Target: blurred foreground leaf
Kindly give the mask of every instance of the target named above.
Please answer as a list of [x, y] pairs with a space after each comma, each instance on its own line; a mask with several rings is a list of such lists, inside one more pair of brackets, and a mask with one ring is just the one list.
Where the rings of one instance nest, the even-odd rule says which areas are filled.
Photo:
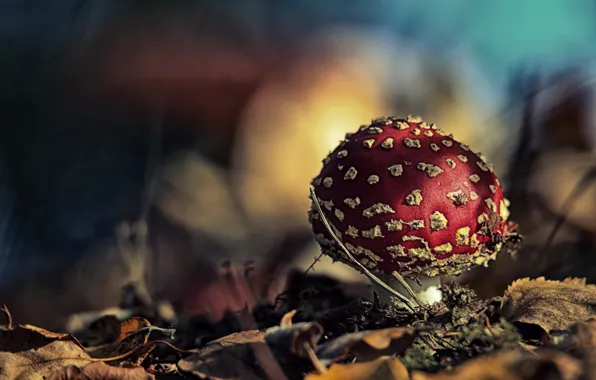
[[412, 344], [417, 334], [415, 329], [407, 327], [397, 327], [378, 330], [360, 332], [344, 335], [318, 347], [316, 351], [317, 357], [322, 360], [332, 361], [341, 360], [350, 354], [356, 357], [359, 362], [373, 360], [385, 355], [401, 354]]
[[537, 355], [520, 350], [498, 352], [476, 358], [456, 368], [452, 371], [435, 374], [427, 374], [415, 371], [412, 375], [411, 380], [544, 380], [548, 379], [557, 380], [579, 380], [582, 374], [580, 364], [574, 359], [564, 354], [550, 351], [544, 351]]
[[311, 374], [306, 376], [305, 380], [410, 380], [407, 369], [398, 359], [390, 357], [384, 356], [373, 361], [361, 363], [349, 364], [335, 364], [329, 368], [329, 370], [322, 374]]
[[178, 367], [185, 375], [194, 376], [190, 378], [203, 379], [211, 378], [224, 379], [233, 379], [260, 380], [264, 378], [254, 369], [254, 356], [252, 351], [258, 346], [265, 347], [265, 333], [257, 330], [252, 330], [233, 334], [211, 342], [197, 354], [194, 354], [178, 362]]
[[596, 379], [596, 319], [590, 319], [584, 322], [577, 322], [571, 325], [565, 333], [564, 337], [558, 343], [555, 339], [556, 348], [565, 352], [582, 361], [585, 373], [588, 374], [587, 380], [592, 380]]

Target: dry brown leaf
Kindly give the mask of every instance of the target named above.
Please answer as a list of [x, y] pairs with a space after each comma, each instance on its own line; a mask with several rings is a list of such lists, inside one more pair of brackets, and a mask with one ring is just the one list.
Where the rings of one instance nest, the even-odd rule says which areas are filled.
[[278, 326], [268, 329], [264, 332], [255, 330], [240, 332], [217, 340], [210, 343], [199, 352], [188, 357], [177, 363], [180, 371], [200, 379], [211, 377], [219, 379], [259, 379], [266, 377], [282, 380], [286, 378], [283, 370], [294, 371], [310, 370], [310, 363], [303, 358], [310, 358], [315, 366], [319, 363], [314, 355], [313, 348], [324, 333], [321, 325], [315, 322], [306, 322], [291, 324], [292, 313], [288, 313], [282, 321], [285, 327]]
[[596, 379], [596, 319], [591, 319], [584, 322], [578, 322], [571, 325], [569, 329], [568, 334], [559, 344], [556, 344], [556, 348], [560, 349], [582, 360], [584, 367], [584, 371], [589, 374], [587, 380], [592, 380]]
[[87, 347], [94, 346], [100, 346], [106, 344], [110, 344], [123, 339], [130, 334], [142, 328], [151, 326], [150, 322], [144, 318], [136, 317], [129, 318], [123, 321], [114, 315], [102, 315], [94, 321], [90, 323], [88, 327], [75, 333], [79, 341]]
[[[193, 376], [197, 379], [205, 379], [209, 378], [224, 379], [233, 379], [262, 380], [264, 377], [255, 370], [255, 355], [252, 351], [259, 348], [266, 348], [265, 339], [265, 333], [257, 330], [251, 330], [230, 335], [211, 342], [203, 349], [198, 353], [190, 356], [178, 362], [179, 369], [186, 375]], [[280, 369], [281, 375], [273, 377], [280, 380], [286, 377]], [[262, 367], [264, 363], [260, 363]]]
[[155, 376], [149, 374], [141, 367], [131, 368], [113, 367], [101, 362], [96, 362], [83, 366], [82, 368], [75, 365], [71, 365], [63, 368], [53, 373], [49, 380], [83, 380], [94, 379], [117, 380], [150, 380], [155, 379]]
[[59, 334], [29, 325], [18, 325], [11, 329], [0, 329], [0, 374], [0, 379], [46, 379], [54, 372], [65, 366], [87, 364], [89, 357], [82, 345], [72, 336], [68, 334]]
[[476, 358], [458, 367], [454, 371], [429, 374], [418, 372], [413, 372], [411, 380], [545, 380], [549, 379], [556, 380], [578, 380], [582, 373], [581, 365], [578, 361], [564, 354], [552, 351], [542, 351], [538, 354], [528, 353], [521, 350], [498, 352]]
[[[151, 325], [149, 321], [143, 318], [138, 317], [134, 317], [120, 323], [118, 329], [118, 338], [114, 341], [110, 343], [95, 347], [87, 348], [87, 351], [91, 357], [98, 358], [102, 358], [118, 356], [130, 351], [135, 348], [145, 345], [147, 343], [151, 330]], [[114, 330], [109, 333], [114, 335]], [[113, 330], [113, 326], [110, 326], [110, 330]], [[142, 352], [146, 355], [150, 352]]]
[[[557, 368], [561, 375], [560, 378], [563, 380], [574, 380], [580, 378], [583, 380], [592, 380], [583, 376], [587, 373], [582, 371], [585, 367], [577, 359], [558, 351], [543, 348], [535, 351], [538, 355], [538, 360], [535, 355], [532, 359], [527, 359], [528, 364], [526, 366], [525, 362], [520, 363], [520, 368], [536, 368], [537, 375], [534, 377], [541, 376], [540, 379], [548, 378], [545, 373], [556, 372], [552, 370], [553, 366]], [[531, 363], [535, 363], [534, 367]], [[538, 371], [542, 368], [542, 372]]]
[[73, 333], [81, 343], [87, 347], [93, 347], [111, 343], [117, 340], [120, 334], [120, 328], [121, 322], [115, 315], [105, 315], [100, 317], [88, 324], [88, 327], [75, 330], [65, 330]]
[[596, 319], [592, 318], [584, 322], [577, 322], [569, 326], [569, 333], [560, 344], [557, 344], [557, 348], [576, 353], [585, 351], [586, 350], [596, 350]]
[[335, 361], [345, 357], [348, 353], [357, 357], [358, 361], [365, 361], [372, 360], [384, 355], [400, 354], [410, 346], [416, 337], [416, 329], [408, 327], [397, 327], [371, 331], [365, 331], [344, 335], [322, 345], [315, 351], [318, 358], [324, 361]]
[[335, 364], [330, 367], [329, 370], [321, 374], [311, 374], [306, 376], [304, 380], [409, 380], [410, 378], [406, 367], [396, 358], [384, 356], [372, 361], [363, 363], [345, 364]]
[[564, 330], [573, 322], [586, 320], [596, 315], [596, 286], [586, 284], [585, 279], [569, 278], [562, 281], [545, 280], [543, 276], [533, 280], [528, 278], [520, 279], [512, 283], [505, 293], [501, 307], [501, 314], [510, 322], [520, 322], [539, 326], [548, 333], [552, 330]]
[[120, 328], [119, 340], [122, 340], [132, 333], [137, 331], [142, 328], [151, 326], [151, 323], [147, 319], [139, 317], [133, 317], [121, 323]]

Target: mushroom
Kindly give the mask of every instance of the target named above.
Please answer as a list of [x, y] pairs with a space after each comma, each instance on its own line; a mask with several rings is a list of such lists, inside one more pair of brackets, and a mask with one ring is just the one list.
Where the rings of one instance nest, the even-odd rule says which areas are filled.
[[[339, 146], [324, 159], [322, 171], [312, 182], [311, 196], [314, 202], [308, 215], [313, 231], [323, 253], [360, 271], [373, 273], [386, 285], [406, 297], [401, 300], [417, 301], [422, 304], [431, 304], [441, 300], [440, 275], [458, 275], [474, 266], [487, 264], [495, 258], [503, 243], [511, 234], [512, 224], [508, 224], [508, 203], [491, 164], [452, 137], [417, 117], [384, 117], [373, 120], [370, 125], [363, 125], [356, 133], [348, 133]], [[382, 291], [376, 283], [372, 284], [382, 301], [391, 300], [390, 294]], [[341, 249], [342, 244], [350, 254]]]

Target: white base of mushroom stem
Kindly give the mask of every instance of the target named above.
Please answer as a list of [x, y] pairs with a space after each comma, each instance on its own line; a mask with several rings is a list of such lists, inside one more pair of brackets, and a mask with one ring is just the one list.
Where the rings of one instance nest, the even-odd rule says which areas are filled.
[[[442, 300], [442, 294], [439, 288], [441, 284], [440, 276], [431, 277], [419, 276], [416, 281], [405, 277], [404, 279], [415, 293], [419, 301], [426, 305], [431, 305]], [[400, 282], [394, 276], [382, 274], [384, 275], [377, 275], [378, 278], [397, 292], [409, 299], [415, 304], [417, 303], [410, 294]], [[399, 299], [377, 284], [373, 281], [373, 289], [378, 295], [380, 302], [383, 303], [393, 304], [397, 306], [406, 307]]]

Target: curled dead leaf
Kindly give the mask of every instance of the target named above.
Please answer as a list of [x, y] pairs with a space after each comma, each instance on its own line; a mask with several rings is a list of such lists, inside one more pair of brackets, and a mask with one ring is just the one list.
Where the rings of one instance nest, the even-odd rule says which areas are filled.
[[54, 372], [65, 366], [84, 364], [88, 363], [89, 356], [81, 344], [72, 335], [56, 333], [30, 325], [18, 325], [11, 329], [0, 329], [0, 379], [46, 379]]
[[555, 344], [556, 348], [564, 351], [579, 359], [583, 362], [584, 370], [590, 376], [586, 379], [592, 380], [596, 379], [596, 319], [591, 319], [584, 322], [577, 322], [571, 325], [561, 341], [559, 343]]
[[[566, 220], [576, 226], [593, 233], [596, 232], [596, 221], [593, 216], [596, 211], [596, 203], [594, 199], [596, 192], [596, 182], [592, 180], [584, 183], [584, 178], [591, 174], [596, 162], [593, 152], [568, 149], [551, 151], [538, 158], [531, 180], [533, 189], [550, 210], [558, 215], [564, 215]], [[582, 186], [580, 193], [576, 193], [576, 188]], [[571, 207], [566, 206], [569, 201], [573, 202]], [[567, 134], [568, 128], [562, 128]]]
[[330, 367], [329, 370], [322, 374], [311, 374], [306, 376], [304, 380], [409, 380], [410, 378], [406, 367], [396, 358], [383, 356], [369, 362], [349, 364], [335, 364]]
[[[87, 327], [72, 331], [73, 335], [77, 337], [80, 342], [87, 347], [93, 347], [111, 343], [117, 340], [120, 334], [121, 321], [115, 315], [104, 315], [89, 323]], [[66, 331], [72, 332], [67, 329]]]
[[183, 374], [199, 379], [215, 378], [220, 379], [234, 379], [261, 380], [265, 377], [255, 363], [258, 359], [260, 367], [269, 373], [273, 372], [270, 377], [282, 380], [286, 378], [282, 369], [276, 366], [275, 359], [271, 356], [272, 361], [263, 362], [263, 350], [267, 348], [265, 341], [265, 333], [257, 330], [249, 330], [224, 337], [209, 343], [199, 352], [179, 361], [177, 366]]
[[562, 281], [551, 281], [541, 277], [533, 280], [528, 278], [520, 279], [512, 283], [506, 291], [502, 301], [501, 308], [502, 316], [512, 323], [518, 322], [536, 325], [548, 333], [552, 330], [564, 330], [573, 322], [586, 320], [596, 315], [596, 286], [586, 284], [585, 279], [569, 278]]
[[143, 328], [151, 326], [151, 323], [147, 319], [139, 317], [134, 317], [125, 321], [120, 324], [120, 332], [118, 340], [122, 340], [131, 334]]
[[576, 322], [569, 326], [569, 330], [567, 335], [557, 347], [569, 352], [578, 353], [584, 352], [588, 350], [596, 350], [596, 318], [592, 318], [584, 322]]
[[317, 348], [315, 352], [319, 360], [332, 362], [344, 358], [346, 355], [351, 354], [357, 357], [358, 361], [365, 361], [372, 360], [384, 355], [400, 354], [412, 344], [418, 332], [414, 328], [406, 327], [397, 327], [371, 331], [365, 331], [344, 335], [326, 343]]
[[88, 325], [90, 326], [74, 335], [86, 346], [99, 346], [116, 342], [123, 340], [129, 335], [143, 328], [151, 326], [150, 322], [144, 318], [134, 317], [122, 321], [113, 315], [104, 315]]
[[313, 366], [321, 373], [326, 372], [326, 367], [315, 354], [314, 349], [324, 332], [323, 326], [316, 322], [304, 322], [292, 324], [291, 319], [296, 311], [291, 311], [284, 316], [279, 327], [274, 327], [267, 330], [265, 337], [267, 343], [274, 351], [276, 355], [284, 365], [284, 367], [291, 366], [293, 355], [303, 358], [309, 358]]
[[579, 380], [582, 372], [580, 363], [567, 355], [553, 351], [542, 350], [539, 354], [528, 353], [522, 350], [513, 350], [494, 353], [476, 358], [456, 368], [452, 371], [435, 374], [428, 374], [420, 372], [413, 372], [410, 380], [542, 380], [546, 379]]
[[131, 368], [115, 367], [108, 365], [102, 362], [96, 362], [80, 367], [75, 365], [71, 365], [60, 369], [52, 374], [49, 380], [73, 380], [96, 379], [107, 379], [130, 380], [150, 380], [155, 379], [155, 376], [146, 372], [142, 367]]
[[[181, 372], [201, 378], [213, 377], [224, 379], [260, 379], [265, 376], [281, 380], [286, 378], [285, 374], [280, 365], [281, 362], [285, 370], [305, 371], [311, 368], [303, 358], [310, 358], [315, 366], [317, 365], [313, 350], [323, 333], [323, 329], [321, 325], [315, 322], [307, 322], [291, 324], [291, 312], [282, 321], [283, 326], [273, 327], [265, 331], [251, 330], [230, 335], [211, 342], [197, 353], [190, 356], [178, 362], [178, 366]], [[301, 367], [294, 368], [295, 364]]]
[[118, 322], [118, 327], [112, 326], [113, 322], [104, 326], [109, 327], [109, 334], [112, 335], [117, 332], [117, 338], [115, 341], [95, 347], [91, 347], [86, 349], [90, 356], [96, 358], [104, 358], [120, 356], [126, 353], [142, 347], [147, 347], [147, 349], [141, 349], [135, 351], [135, 355], [127, 358], [128, 361], [134, 364], [140, 364], [155, 346], [153, 345], [147, 345], [149, 337], [152, 331], [159, 331], [168, 334], [172, 334], [174, 330], [168, 329], [162, 329], [151, 325], [149, 321], [143, 318], [138, 317], [134, 317], [122, 322]]

